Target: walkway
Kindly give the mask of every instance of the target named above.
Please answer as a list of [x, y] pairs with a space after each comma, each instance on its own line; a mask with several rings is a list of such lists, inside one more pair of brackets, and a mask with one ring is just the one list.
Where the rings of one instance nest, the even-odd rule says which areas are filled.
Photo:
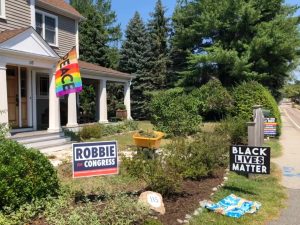
[[291, 103], [283, 103], [280, 107], [281, 111], [283, 124], [282, 129], [282, 135], [280, 141], [283, 148], [283, 155], [280, 157], [272, 160], [279, 165], [282, 171], [282, 185], [287, 188], [288, 194], [289, 195], [288, 202], [288, 207], [282, 211], [280, 218], [276, 221], [269, 222], [269, 225], [300, 225], [300, 110], [291, 107]]

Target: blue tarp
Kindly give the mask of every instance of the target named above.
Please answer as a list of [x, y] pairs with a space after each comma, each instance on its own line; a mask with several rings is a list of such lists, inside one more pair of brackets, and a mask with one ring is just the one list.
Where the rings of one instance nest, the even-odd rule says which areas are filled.
[[231, 194], [217, 203], [208, 202], [205, 204], [205, 208], [206, 208], [220, 214], [228, 216], [228, 217], [239, 218], [245, 214], [246, 213], [253, 213], [257, 212], [260, 208], [262, 203], [249, 201], [248, 200], [238, 197], [233, 194]]

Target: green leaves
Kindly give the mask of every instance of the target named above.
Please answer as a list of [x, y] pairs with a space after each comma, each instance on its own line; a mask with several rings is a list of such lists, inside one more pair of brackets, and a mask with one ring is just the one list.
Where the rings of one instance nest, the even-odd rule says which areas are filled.
[[244, 81], [255, 80], [268, 87], [276, 97], [279, 95], [278, 91], [282, 86], [290, 71], [295, 69], [296, 63], [299, 56], [296, 49], [300, 47], [300, 40], [299, 31], [297, 27], [298, 19], [293, 17], [296, 8], [292, 6], [285, 6], [281, 0], [252, 0], [248, 1], [244, 0], [225, 0], [221, 1], [215, 0], [197, 0], [178, 6], [173, 16], [175, 34], [172, 40], [174, 46], [183, 50], [191, 50], [191, 56], [187, 59], [189, 67], [185, 69], [185, 80], [184, 85], [200, 85], [206, 82], [211, 77], [218, 77], [225, 86], [230, 86], [235, 85]]

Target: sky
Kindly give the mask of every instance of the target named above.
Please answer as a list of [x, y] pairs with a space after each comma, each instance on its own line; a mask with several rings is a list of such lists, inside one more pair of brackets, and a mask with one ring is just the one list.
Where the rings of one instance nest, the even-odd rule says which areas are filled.
[[[127, 25], [129, 21], [134, 15], [135, 11], [138, 11], [141, 15], [145, 23], [146, 22], [147, 22], [149, 18], [150, 13], [154, 11], [156, 0], [112, 0], [112, 9], [116, 12], [117, 16], [118, 23], [120, 23], [122, 28], [122, 31], [125, 31]], [[167, 10], [167, 16], [171, 16], [174, 10], [176, 4], [176, 0], [162, 0], [163, 5], [164, 5]]]

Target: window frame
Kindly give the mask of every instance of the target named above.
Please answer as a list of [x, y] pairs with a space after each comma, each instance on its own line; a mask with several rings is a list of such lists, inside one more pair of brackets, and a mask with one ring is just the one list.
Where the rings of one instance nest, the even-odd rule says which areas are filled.
[[[36, 14], [41, 14], [42, 16], [42, 35], [41, 35], [43, 38], [49, 45], [54, 47], [58, 47], [58, 16], [52, 14], [36, 9]], [[55, 20], [55, 43], [50, 43], [46, 41], [46, 29], [45, 20], [45, 16], [52, 18]], [[36, 26], [35, 24], [35, 28], [36, 30]]]
[[1, 10], [0, 19], [6, 19], [5, 3], [5, 0], [0, 0], [0, 4]]
[[[49, 97], [49, 93], [50, 81], [50, 77], [45, 74], [39, 74], [38, 78], [38, 82], [37, 84], [38, 88], [37, 88], [38, 90], [38, 94], [37, 92], [38, 99], [48, 99]], [[48, 88], [46, 96], [42, 91], [41, 93], [41, 80], [44, 80], [42, 79], [48, 80]]]

